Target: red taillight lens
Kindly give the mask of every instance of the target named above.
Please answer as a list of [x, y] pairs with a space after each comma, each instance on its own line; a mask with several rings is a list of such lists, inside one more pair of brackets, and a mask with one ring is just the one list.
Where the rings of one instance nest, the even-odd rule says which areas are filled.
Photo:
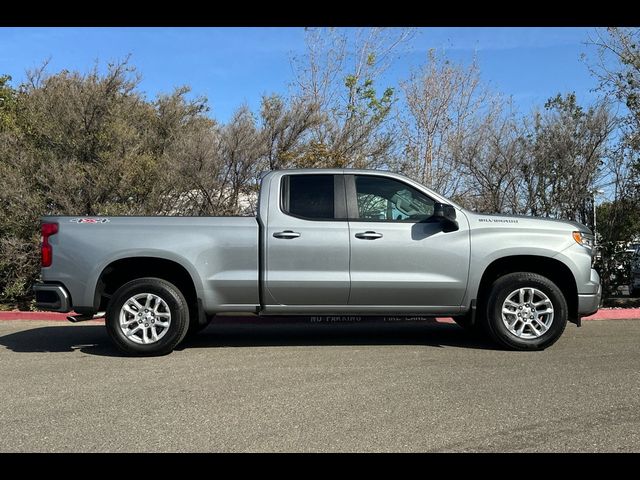
[[41, 227], [41, 231], [43, 236], [43, 238], [47, 238], [52, 235], [57, 233], [58, 231], [58, 224], [56, 223], [43, 223]]
[[43, 223], [41, 226], [42, 239], [41, 250], [41, 263], [42, 267], [47, 267], [51, 266], [52, 262], [52, 247], [49, 243], [49, 237], [57, 233], [58, 231], [58, 223]]

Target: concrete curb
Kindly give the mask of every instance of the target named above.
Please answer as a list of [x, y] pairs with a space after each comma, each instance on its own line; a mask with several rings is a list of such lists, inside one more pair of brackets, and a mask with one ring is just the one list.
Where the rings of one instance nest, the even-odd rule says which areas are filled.
[[[2, 311], [0, 314], [0, 321], [15, 320], [54, 321], [67, 321], [66, 316], [74, 313], [39, 312], [23, 311]], [[587, 317], [583, 317], [583, 321], [598, 320], [640, 320], [640, 308], [612, 308], [610, 309], [601, 309], [594, 315]], [[256, 317], [241, 317], [231, 316], [229, 317], [220, 317], [216, 323], [252, 323], [258, 321]], [[435, 320], [440, 323], [454, 323], [451, 318], [440, 317]], [[288, 323], [293, 320], [297, 321], [297, 319], [289, 319], [284, 323]], [[328, 322], [322, 321], [318, 323], [326, 323]]]

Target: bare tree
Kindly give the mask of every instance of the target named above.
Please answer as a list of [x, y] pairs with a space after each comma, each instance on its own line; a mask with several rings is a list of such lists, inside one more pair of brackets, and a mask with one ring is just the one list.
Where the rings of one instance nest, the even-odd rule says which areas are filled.
[[464, 193], [464, 180], [459, 169], [460, 163], [469, 153], [483, 148], [472, 143], [478, 141], [479, 128], [484, 122], [483, 115], [491, 114], [492, 102], [491, 95], [481, 82], [478, 66], [475, 61], [467, 67], [451, 62], [431, 49], [428, 55], [427, 63], [413, 73], [409, 79], [401, 84], [406, 105], [406, 113], [399, 118], [403, 148], [402, 157], [399, 161], [398, 167], [401, 171], [447, 196], [458, 196]]
[[261, 111], [261, 143], [264, 148], [264, 163], [263, 168], [272, 170], [289, 167], [301, 163], [299, 159], [304, 153], [308, 134], [314, 128], [318, 127], [322, 119], [319, 109], [319, 104], [306, 97], [291, 99], [289, 103], [282, 97], [277, 95], [263, 97]]
[[383, 88], [381, 94], [379, 84], [381, 75], [387, 69], [402, 45], [410, 38], [413, 32], [409, 29], [366, 28], [349, 33], [335, 29], [308, 29], [307, 34], [307, 51], [305, 57], [292, 59], [298, 96], [316, 104], [324, 119], [312, 128], [305, 156], [298, 158], [298, 166], [362, 167], [383, 165], [388, 162], [394, 139], [385, 122], [389, 117], [394, 98], [394, 90], [389, 87]]
[[219, 193], [221, 189], [220, 180], [223, 164], [220, 154], [221, 142], [220, 126], [213, 121], [202, 119], [198, 123], [191, 126], [190, 130], [174, 140], [165, 150], [163, 156], [163, 162], [165, 166], [163, 178], [160, 184], [163, 190], [156, 197], [158, 203], [150, 206], [160, 214], [181, 215], [214, 215], [223, 210], [222, 205], [224, 200]]
[[464, 177], [464, 203], [474, 210], [491, 213], [520, 213], [525, 209], [524, 192], [525, 183], [522, 170], [523, 163], [527, 157], [526, 145], [522, 137], [523, 133], [519, 117], [509, 102], [502, 105], [497, 103], [493, 104], [491, 109], [477, 125], [473, 137], [468, 139], [464, 144], [457, 162]]
[[589, 64], [591, 72], [600, 82], [600, 88], [624, 104], [629, 114], [624, 117], [625, 123], [625, 141], [636, 151], [640, 151], [640, 28], [623, 28], [611, 27], [596, 29], [589, 38], [588, 44], [595, 46], [597, 52], [595, 60]]

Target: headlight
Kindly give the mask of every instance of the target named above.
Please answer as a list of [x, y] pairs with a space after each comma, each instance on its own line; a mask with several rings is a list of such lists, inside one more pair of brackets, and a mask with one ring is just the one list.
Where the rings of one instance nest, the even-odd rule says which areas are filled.
[[594, 236], [585, 232], [575, 231], [572, 234], [575, 241], [579, 244], [591, 250], [593, 249], [594, 243]]

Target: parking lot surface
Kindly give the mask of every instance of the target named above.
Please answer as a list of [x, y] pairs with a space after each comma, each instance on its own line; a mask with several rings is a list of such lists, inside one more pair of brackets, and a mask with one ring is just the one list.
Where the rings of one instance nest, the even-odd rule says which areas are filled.
[[369, 452], [398, 451], [441, 452], [492, 451], [590, 452], [640, 451], [640, 321], [587, 321], [580, 329], [570, 324], [558, 343], [543, 352], [507, 352], [477, 340], [454, 324], [402, 323], [398, 324], [213, 325], [168, 356], [157, 358], [129, 358], [121, 356], [110, 343], [103, 325], [94, 322], [75, 325], [58, 322], [0, 321], [0, 452], [143, 452], [312, 451]]

